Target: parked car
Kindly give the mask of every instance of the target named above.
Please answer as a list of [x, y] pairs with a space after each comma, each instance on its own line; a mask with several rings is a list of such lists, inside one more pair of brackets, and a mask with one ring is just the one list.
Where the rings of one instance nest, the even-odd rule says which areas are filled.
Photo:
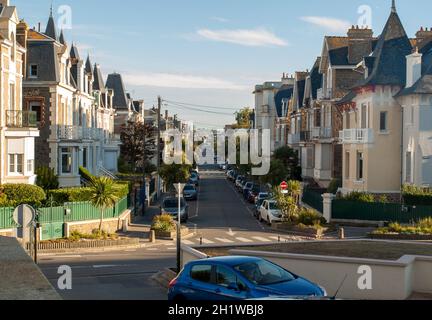
[[198, 198], [198, 192], [195, 186], [193, 185], [186, 185], [183, 192], [183, 197], [187, 200], [197, 200]]
[[189, 180], [189, 184], [191, 184], [197, 187], [199, 186], [199, 177], [196, 173], [192, 173]]
[[261, 186], [259, 185], [253, 185], [253, 186], [249, 192], [248, 197], [247, 199], [249, 203], [254, 204], [255, 204], [256, 200], [257, 197], [261, 190]]
[[282, 220], [282, 212], [279, 208], [278, 209], [277, 202], [273, 200], [265, 200], [261, 206], [260, 209], [260, 213], [259, 217], [260, 221], [265, 221], [270, 224], [277, 222], [281, 222]]
[[272, 195], [268, 192], [260, 192], [257, 196], [255, 200], [256, 200], [256, 204], [261, 200], [262, 200], [261, 202], [262, 204], [262, 201], [269, 199], [271, 196]]
[[234, 170], [228, 170], [226, 174], [228, 180], [230, 180], [231, 179], [233, 174], [234, 174]]
[[243, 190], [245, 186], [248, 181], [246, 178], [240, 182], [238, 188], [239, 192], [243, 194]]
[[245, 183], [245, 184], [243, 188], [243, 196], [246, 200], [247, 199], [249, 192], [249, 190], [251, 190], [254, 184], [253, 182], [249, 182]]
[[192, 169], [190, 173], [192, 174], [190, 175], [196, 175], [199, 181], [200, 179], [200, 175], [198, 169]]
[[169, 283], [168, 299], [171, 301], [196, 301], [239, 300], [262, 299], [276, 297], [285, 297], [289, 296], [302, 297], [322, 297], [327, 296], [326, 290], [318, 285], [313, 283], [308, 280], [286, 270], [279, 266], [261, 258], [251, 257], [242, 257], [231, 256], [227, 257], [221, 257], [192, 261], [187, 264], [179, 275]]
[[236, 180], [236, 187], [239, 188], [241, 184], [246, 178], [243, 176], [238, 176]]
[[[174, 197], [169, 197], [164, 200], [161, 206], [160, 211], [161, 209], [161, 214], [165, 214], [170, 215], [176, 220], [178, 219], [178, 198]], [[181, 221], [182, 223], [186, 223], [188, 221], [189, 217], [188, 210], [188, 206], [184, 198], [181, 198], [180, 207], [180, 215]]]

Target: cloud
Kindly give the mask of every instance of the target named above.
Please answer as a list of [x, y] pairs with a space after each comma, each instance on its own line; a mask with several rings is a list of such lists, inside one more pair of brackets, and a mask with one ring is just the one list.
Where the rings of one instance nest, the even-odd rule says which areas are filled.
[[201, 29], [197, 31], [197, 35], [203, 38], [214, 41], [220, 42], [224, 42], [237, 44], [245, 46], [257, 47], [270, 46], [287, 46], [288, 44], [286, 41], [278, 37], [273, 33], [263, 28], [256, 29], [252, 29], [218, 30]]
[[214, 89], [237, 90], [247, 90], [249, 87], [233, 83], [232, 81], [211, 77], [179, 74], [159, 73], [142, 73], [138, 74], [126, 73], [124, 76], [125, 81], [128, 85], [141, 86], [147, 86], [171, 88], [194, 89]]
[[315, 25], [334, 32], [346, 32], [351, 26], [350, 22], [348, 21], [329, 17], [311, 16], [303, 16], [305, 17], [301, 17], [301, 20]]
[[213, 17], [210, 19], [221, 23], [225, 23], [229, 22], [229, 20], [225, 18], [221, 17]]

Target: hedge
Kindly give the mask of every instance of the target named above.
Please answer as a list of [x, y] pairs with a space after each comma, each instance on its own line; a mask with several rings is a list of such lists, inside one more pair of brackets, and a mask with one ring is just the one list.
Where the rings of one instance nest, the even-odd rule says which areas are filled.
[[37, 186], [25, 184], [5, 184], [0, 187], [0, 207], [14, 207], [18, 206], [22, 204], [28, 204], [32, 206], [39, 207], [41, 206], [46, 197], [46, 195], [43, 189]]
[[427, 206], [432, 205], [432, 189], [428, 188], [423, 188], [412, 186], [405, 185], [403, 188], [403, 193], [404, 203], [407, 205], [422, 205]]

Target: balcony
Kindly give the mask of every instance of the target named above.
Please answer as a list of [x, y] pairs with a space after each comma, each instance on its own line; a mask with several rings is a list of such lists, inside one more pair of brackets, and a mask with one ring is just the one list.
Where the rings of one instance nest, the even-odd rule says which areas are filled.
[[314, 139], [331, 139], [332, 137], [332, 128], [328, 127], [313, 127], [311, 133], [311, 138]]
[[6, 126], [10, 128], [37, 128], [37, 113], [32, 111], [6, 111]]
[[304, 142], [308, 142], [311, 141], [311, 132], [309, 131], [302, 131], [300, 134], [300, 141]]
[[288, 144], [291, 145], [298, 144], [300, 141], [300, 133], [297, 133], [293, 134], [289, 134], [288, 137]]
[[330, 88], [325, 89], [321, 88], [317, 90], [317, 99], [320, 100], [328, 100], [332, 98], [332, 89]]
[[59, 126], [58, 129], [58, 138], [62, 140], [81, 140], [83, 137], [83, 128], [78, 126]]
[[371, 129], [345, 129], [347, 130], [340, 131], [339, 137], [343, 144], [370, 144], [374, 143], [374, 139], [373, 130]]

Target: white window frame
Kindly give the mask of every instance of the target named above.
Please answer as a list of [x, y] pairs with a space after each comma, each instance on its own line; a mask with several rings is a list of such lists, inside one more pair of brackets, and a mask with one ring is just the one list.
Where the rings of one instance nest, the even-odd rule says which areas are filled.
[[[24, 154], [13, 153], [9, 153], [8, 156], [8, 175], [11, 176], [24, 176], [24, 171], [25, 173], [24, 166]], [[20, 165], [18, 159], [20, 155], [21, 157], [21, 163]], [[21, 172], [18, 171], [18, 166], [21, 165]], [[13, 171], [11, 171], [11, 170], [12, 160], [13, 162]]]
[[[59, 169], [61, 177], [62, 176], [70, 176], [74, 175], [75, 170], [74, 165], [75, 161], [74, 152], [74, 148], [72, 147], [60, 147], [60, 164]], [[63, 169], [63, 155], [70, 155], [71, 159], [71, 171], [69, 172], [64, 172]], [[70, 152], [64, 152], [63, 149], [70, 149]]]

